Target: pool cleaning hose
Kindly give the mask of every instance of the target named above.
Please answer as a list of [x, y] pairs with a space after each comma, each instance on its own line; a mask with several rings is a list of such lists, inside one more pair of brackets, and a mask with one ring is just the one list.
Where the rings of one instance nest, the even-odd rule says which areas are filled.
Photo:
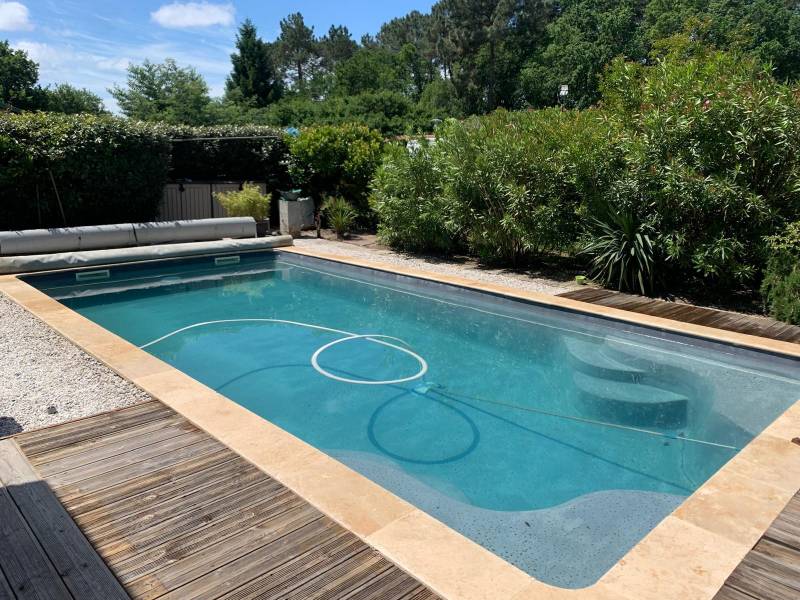
[[[242, 318], [207, 321], [193, 324], [175, 330], [140, 346], [139, 349], [146, 349], [179, 334], [197, 328], [220, 324], [243, 323], [268, 323], [285, 324], [338, 334], [343, 336], [319, 347], [312, 355], [310, 361], [312, 367], [320, 374], [327, 378], [341, 382], [360, 385], [394, 385], [421, 379], [428, 371], [428, 364], [420, 355], [407, 348], [408, 343], [399, 338], [381, 334], [357, 334], [341, 330], [308, 323], [281, 319], [259, 318]], [[333, 346], [349, 341], [361, 339], [401, 351], [417, 360], [420, 366], [418, 372], [410, 376], [391, 380], [364, 380], [343, 377], [333, 374], [319, 365], [319, 356]], [[445, 397], [451, 394], [463, 401], [472, 401], [564, 419], [606, 427], [636, 432], [684, 442], [695, 443], [737, 451], [737, 447], [719, 443], [618, 424], [556, 413], [532, 407], [516, 405], [495, 400], [462, 394], [449, 390], [447, 395], [435, 389], [434, 392]], [[386, 340], [405, 345], [401, 346]]]
[[[208, 321], [196, 323], [173, 331], [147, 343], [140, 346], [140, 349], [145, 349], [191, 329], [219, 324], [242, 323], [252, 322], [285, 324], [340, 334], [344, 336], [325, 344], [317, 349], [313, 354], [310, 361], [313, 368], [322, 375], [331, 379], [346, 383], [361, 385], [387, 385], [404, 383], [418, 379], [424, 376], [428, 370], [428, 364], [421, 356], [407, 348], [384, 340], [391, 340], [407, 346], [406, 342], [399, 338], [381, 334], [357, 334], [345, 331], [307, 323], [280, 319], [256, 318], [243, 318]], [[420, 367], [417, 373], [407, 377], [389, 380], [361, 380], [341, 377], [330, 372], [320, 366], [318, 360], [320, 355], [326, 350], [338, 344], [356, 339], [361, 339], [395, 349], [408, 355], [418, 361]]]

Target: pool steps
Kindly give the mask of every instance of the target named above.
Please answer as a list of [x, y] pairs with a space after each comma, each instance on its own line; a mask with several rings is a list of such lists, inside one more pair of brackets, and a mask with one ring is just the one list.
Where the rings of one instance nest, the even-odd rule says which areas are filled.
[[571, 360], [571, 365], [581, 372], [600, 378], [629, 382], [636, 381], [647, 373], [644, 369], [630, 365], [615, 357], [603, 352], [607, 345], [603, 344], [588, 343], [575, 339], [565, 338], [564, 343]]
[[646, 384], [606, 380], [577, 372], [572, 377], [584, 406], [589, 407], [594, 417], [602, 420], [635, 427], [653, 427], [661, 429], [674, 429], [683, 427], [686, 423], [686, 418], [688, 407], [688, 398], [673, 392]]
[[666, 384], [662, 375], [628, 363], [626, 353], [608, 342], [588, 342], [577, 339], [567, 339], [564, 344], [568, 361], [575, 370], [573, 379], [577, 392], [577, 399], [583, 409], [598, 419], [627, 426], [676, 430], [687, 426], [689, 398], [671, 385]]

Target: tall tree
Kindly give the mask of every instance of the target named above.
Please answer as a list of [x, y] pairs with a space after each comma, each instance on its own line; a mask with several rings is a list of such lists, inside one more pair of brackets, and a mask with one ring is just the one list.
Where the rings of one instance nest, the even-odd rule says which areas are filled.
[[38, 78], [38, 64], [29, 58], [25, 51], [12, 49], [8, 41], [0, 41], [0, 108], [7, 104], [17, 108], [29, 108], [34, 101], [36, 92], [35, 87]]
[[549, 42], [539, 56], [527, 65], [523, 74], [523, 94], [528, 102], [534, 105], [551, 104], [555, 102], [560, 84], [569, 85], [568, 105], [583, 108], [599, 100], [599, 81], [604, 68], [614, 57], [621, 55], [630, 60], [642, 60], [646, 55], [640, 28], [644, 16], [644, 0], [571, 0], [564, 3], [563, 11], [548, 27]]
[[281, 20], [280, 27], [281, 33], [276, 41], [275, 48], [279, 63], [286, 78], [296, 91], [304, 91], [307, 82], [319, 61], [318, 46], [314, 34], [313, 29], [306, 26], [302, 14], [298, 12], [292, 14]]
[[358, 48], [358, 44], [353, 40], [347, 27], [343, 26], [330, 26], [328, 33], [319, 40], [318, 46], [324, 68], [330, 72], [339, 64], [351, 58]]
[[229, 99], [251, 103], [259, 107], [264, 107], [278, 100], [282, 94], [282, 83], [276, 75], [272, 60], [270, 45], [258, 37], [256, 28], [250, 19], [246, 19], [239, 28], [236, 39], [236, 46], [237, 52], [231, 54], [232, 71], [226, 81], [226, 95]]
[[41, 110], [71, 114], [84, 113], [101, 114], [106, 112], [102, 99], [97, 95], [84, 88], [77, 88], [69, 84], [63, 83], [53, 87], [41, 88], [38, 104]]
[[549, 5], [541, 0], [441, 0], [433, 8], [434, 19], [436, 23], [434, 27], [441, 39], [440, 52], [446, 51], [448, 55], [445, 61], [460, 96], [469, 112], [483, 112], [501, 106], [512, 106], [514, 99], [507, 90], [513, 89], [518, 69], [514, 68], [519, 59], [519, 51], [509, 42], [547, 14]]
[[118, 103], [123, 114], [131, 118], [147, 121], [162, 121], [175, 124], [201, 125], [207, 122], [210, 101], [207, 84], [199, 73], [191, 67], [179, 68], [174, 60], [168, 58], [162, 65], [145, 60], [141, 65], [129, 65], [126, 87], [115, 86], [108, 90]]

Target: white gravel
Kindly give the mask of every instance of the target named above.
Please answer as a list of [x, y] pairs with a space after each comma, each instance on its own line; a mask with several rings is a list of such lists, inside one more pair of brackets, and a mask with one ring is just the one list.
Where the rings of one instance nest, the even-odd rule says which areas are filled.
[[351, 243], [306, 237], [293, 240], [297, 247], [313, 249], [326, 253], [373, 260], [448, 275], [452, 275], [510, 287], [526, 291], [532, 291], [555, 295], [577, 288], [573, 280], [557, 280], [522, 271], [488, 268], [470, 259], [454, 259], [450, 260], [432, 257], [420, 257], [397, 252], [381, 247], [364, 247]]
[[0, 293], [0, 437], [21, 431], [62, 422], [133, 404], [150, 399], [148, 395], [72, 344], [38, 319]]

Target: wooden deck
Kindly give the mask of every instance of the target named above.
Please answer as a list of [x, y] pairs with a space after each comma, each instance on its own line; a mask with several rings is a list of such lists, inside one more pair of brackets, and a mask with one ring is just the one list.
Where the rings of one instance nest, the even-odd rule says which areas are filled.
[[[0, 442], [0, 581], [0, 598], [109, 599], [128, 597], [146, 599], [232, 599], [261, 598], [425, 600], [437, 597], [427, 588], [301, 498], [160, 402], [152, 401], [128, 408], [19, 435]], [[23, 475], [12, 476], [11, 461]]]
[[797, 600], [800, 596], [800, 492], [791, 501], [765, 534], [728, 579], [721, 591], [716, 595], [715, 600]]
[[600, 288], [585, 287], [561, 294], [559, 296], [581, 301], [679, 321], [783, 341], [800, 343], [800, 327], [783, 323], [767, 317], [748, 315], [673, 302], [617, 292]]

